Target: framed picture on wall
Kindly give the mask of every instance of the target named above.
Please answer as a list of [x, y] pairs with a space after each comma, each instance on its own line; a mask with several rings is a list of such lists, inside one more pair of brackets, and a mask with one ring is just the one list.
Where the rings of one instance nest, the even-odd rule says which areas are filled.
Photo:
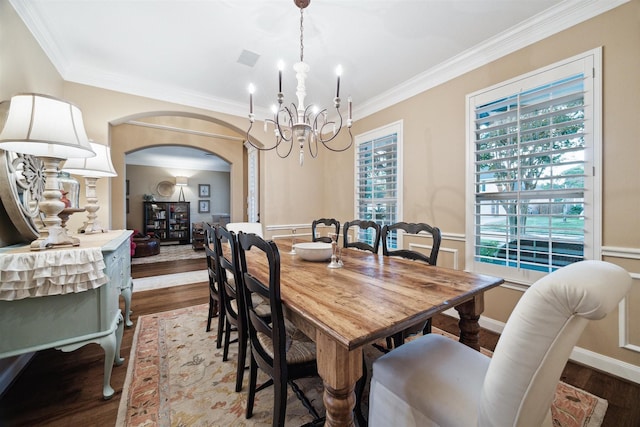
[[198, 213], [209, 213], [210, 211], [210, 201], [208, 200], [199, 200], [198, 207]]
[[208, 184], [200, 184], [198, 185], [199, 193], [199, 197], [210, 197], [210, 185]]

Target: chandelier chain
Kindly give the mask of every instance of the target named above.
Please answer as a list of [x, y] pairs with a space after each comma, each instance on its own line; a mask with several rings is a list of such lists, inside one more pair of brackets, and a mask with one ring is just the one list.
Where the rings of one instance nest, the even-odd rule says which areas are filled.
[[303, 41], [303, 8], [300, 8], [300, 62], [304, 62], [303, 59], [304, 46]]

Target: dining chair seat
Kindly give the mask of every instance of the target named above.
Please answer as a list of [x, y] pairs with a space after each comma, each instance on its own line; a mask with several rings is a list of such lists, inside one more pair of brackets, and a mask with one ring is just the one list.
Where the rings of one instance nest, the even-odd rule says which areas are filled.
[[[251, 299], [253, 303], [256, 308], [256, 312], [259, 316], [264, 317], [268, 317], [270, 314], [270, 310], [269, 303], [265, 301], [260, 296], [253, 294]], [[237, 300], [233, 300], [229, 302], [237, 313], [238, 308]]]
[[631, 277], [623, 268], [608, 262], [591, 260], [578, 262], [559, 269], [536, 282], [522, 295], [507, 322], [491, 358], [460, 343], [437, 334], [428, 334], [407, 343], [379, 358], [373, 363], [369, 407], [369, 427], [386, 426], [531, 426], [550, 425], [550, 408], [559, 379], [569, 357], [582, 332], [590, 320], [601, 319], [617, 307], [632, 285]]
[[[286, 350], [286, 362], [290, 364], [295, 364], [313, 362], [316, 358], [316, 347], [314, 342], [300, 331], [296, 329], [290, 336], [287, 330], [287, 341], [285, 346]], [[274, 353], [273, 342], [270, 337], [266, 334], [259, 332], [257, 337], [264, 349], [270, 357], [274, 358]]]

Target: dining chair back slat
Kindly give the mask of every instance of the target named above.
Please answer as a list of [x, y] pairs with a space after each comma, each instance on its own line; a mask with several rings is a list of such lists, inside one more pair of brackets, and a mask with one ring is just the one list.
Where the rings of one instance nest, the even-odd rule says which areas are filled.
[[[394, 224], [384, 226], [382, 230], [382, 238], [383, 254], [389, 256], [398, 256], [409, 259], [423, 261], [431, 265], [436, 265], [441, 241], [441, 232], [439, 228], [430, 225], [426, 223], [415, 223], [399, 222]], [[408, 234], [412, 234], [416, 235], [421, 232], [430, 234], [432, 238], [432, 244], [430, 254], [426, 255], [420, 252], [402, 248], [393, 250], [388, 248], [389, 238], [393, 231], [397, 231], [401, 230]]]
[[[346, 248], [351, 248], [350, 247], [368, 251], [375, 253], [378, 253], [379, 245], [381, 237], [381, 226], [377, 223], [373, 221], [363, 220], [353, 220], [345, 223], [343, 230], [343, 247]], [[358, 240], [357, 233], [354, 241], [350, 242], [349, 239], [349, 229], [353, 227], [357, 227], [361, 230], [372, 229], [374, 234], [371, 244]]]
[[[421, 261], [431, 265], [436, 265], [441, 241], [441, 233], [440, 229], [425, 223], [414, 223], [400, 222], [390, 225], [385, 225], [382, 229], [382, 235], [381, 237], [384, 256], [396, 256], [417, 261]], [[422, 232], [430, 235], [432, 239], [431, 252], [427, 255], [417, 251], [402, 248], [393, 250], [390, 250], [388, 244], [392, 233], [401, 230], [408, 234], [416, 235]], [[424, 322], [419, 322], [406, 329], [391, 336], [386, 339], [387, 348], [382, 351], [389, 351], [392, 347], [396, 348], [402, 345], [407, 337], [419, 333], [426, 334], [431, 332], [431, 318]]]
[[[227, 361], [231, 337], [232, 325], [237, 332], [238, 350], [236, 380], [236, 392], [241, 391], [245, 365], [247, 345], [247, 334], [245, 304], [242, 295], [242, 287], [238, 285], [238, 279], [240, 275], [236, 234], [223, 227], [217, 227], [215, 243], [219, 262], [218, 267], [220, 288], [223, 293], [223, 302], [225, 306], [225, 331], [223, 355], [223, 361]], [[223, 241], [230, 246], [227, 251], [223, 251]]]
[[214, 316], [218, 315], [218, 321], [216, 341], [216, 348], [220, 348], [222, 344], [225, 318], [225, 314], [224, 305], [222, 301], [223, 293], [220, 289], [220, 283], [218, 279], [218, 263], [215, 248], [216, 230], [211, 224], [204, 223], [205, 243], [204, 247], [207, 264], [208, 279], [209, 285], [209, 307], [206, 331], [209, 332], [211, 328], [211, 322]]
[[333, 218], [323, 218], [312, 221], [312, 241], [316, 242], [316, 241], [328, 243], [332, 243], [332, 238], [329, 236], [320, 236], [317, 229], [318, 225], [333, 226], [335, 229], [336, 241], [337, 243], [340, 231], [340, 222]]
[[[285, 417], [287, 400], [287, 384], [291, 385], [296, 395], [316, 420], [320, 417], [304, 394], [293, 381], [299, 378], [318, 376], [315, 343], [285, 319], [280, 290], [280, 255], [277, 247], [273, 241], [266, 241], [257, 235], [242, 233], [238, 235], [240, 261], [244, 302], [247, 309], [248, 329], [251, 352], [249, 380], [249, 394], [247, 402], [246, 419], [252, 416], [256, 392], [269, 385], [274, 384], [274, 405], [273, 426], [283, 426]], [[268, 271], [254, 269], [254, 265], [249, 261], [247, 255], [250, 250], [252, 257], [262, 257], [267, 259]], [[266, 317], [258, 308], [255, 300], [269, 300], [270, 316]], [[257, 388], [257, 371], [258, 367], [270, 377], [269, 381]]]

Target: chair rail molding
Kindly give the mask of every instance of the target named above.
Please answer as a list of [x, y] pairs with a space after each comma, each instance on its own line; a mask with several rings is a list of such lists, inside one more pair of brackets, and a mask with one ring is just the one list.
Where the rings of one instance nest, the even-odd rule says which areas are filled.
[[607, 256], [621, 258], [640, 260], [640, 249], [636, 248], [615, 247], [611, 246], [603, 246], [601, 249], [601, 256]]
[[[459, 268], [459, 249], [445, 247], [441, 245], [439, 251], [440, 253], [444, 252], [452, 254], [453, 262], [451, 268], [458, 270]], [[421, 244], [413, 243], [409, 243], [409, 250], [415, 250], [414, 248], [422, 249], [428, 252], [431, 250], [432, 246], [430, 245]]]

